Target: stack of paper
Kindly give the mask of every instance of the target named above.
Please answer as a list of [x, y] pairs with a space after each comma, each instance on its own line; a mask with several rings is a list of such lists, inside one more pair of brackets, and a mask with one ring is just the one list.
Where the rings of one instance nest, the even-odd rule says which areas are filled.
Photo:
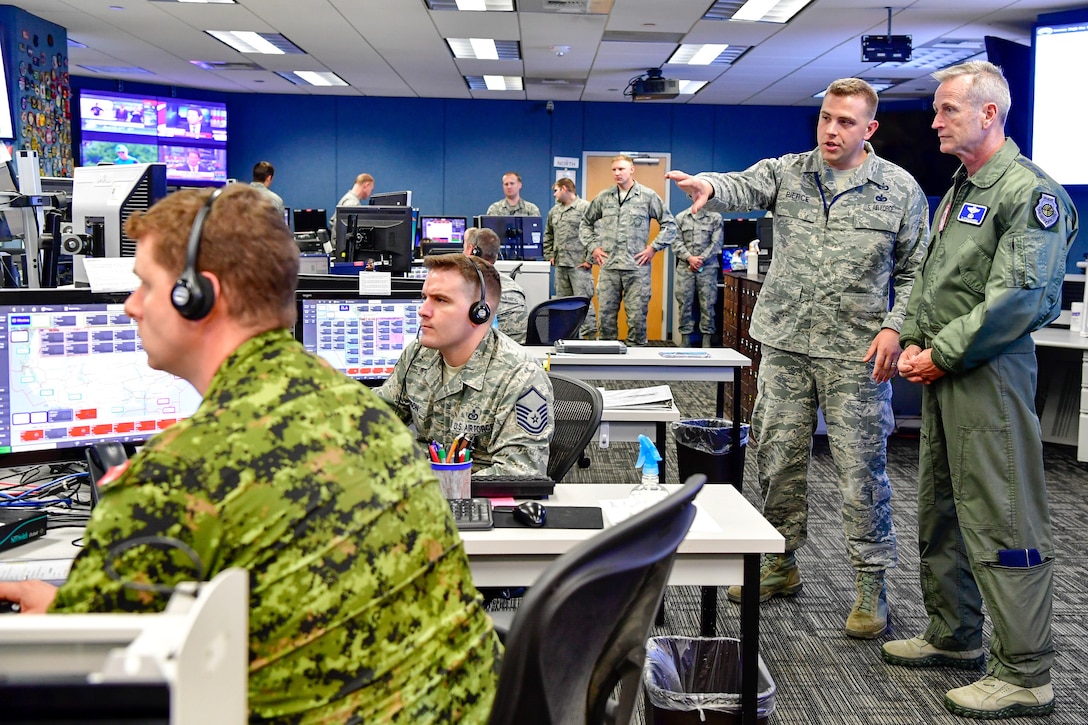
[[632, 407], [647, 408], [670, 408], [674, 402], [669, 384], [651, 387], [627, 390], [609, 390], [601, 389], [605, 408], [628, 408]]

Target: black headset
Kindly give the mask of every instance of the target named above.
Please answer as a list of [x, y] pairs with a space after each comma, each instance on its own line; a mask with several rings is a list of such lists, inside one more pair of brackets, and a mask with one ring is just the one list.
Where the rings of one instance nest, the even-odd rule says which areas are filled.
[[197, 212], [189, 235], [185, 266], [171, 291], [171, 300], [174, 307], [184, 319], [196, 321], [204, 318], [210, 313], [215, 301], [214, 289], [209, 279], [200, 274], [196, 267], [204, 226], [215, 201], [222, 192], [224, 187], [220, 187], [212, 192], [205, 203]]
[[474, 324], [480, 325], [485, 323], [491, 318], [491, 310], [486, 300], [486, 287], [484, 277], [478, 263], [471, 257], [467, 257], [476, 271], [479, 280], [480, 288], [480, 299], [472, 304], [469, 310], [469, 319]]

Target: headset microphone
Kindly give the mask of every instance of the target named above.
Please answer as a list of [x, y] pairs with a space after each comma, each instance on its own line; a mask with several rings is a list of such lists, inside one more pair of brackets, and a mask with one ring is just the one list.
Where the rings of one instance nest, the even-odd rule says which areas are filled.
[[198, 210], [189, 235], [185, 266], [171, 291], [171, 300], [174, 307], [184, 319], [196, 321], [204, 318], [210, 313], [215, 301], [214, 289], [209, 279], [204, 276], [196, 269], [202, 235], [205, 224], [215, 200], [219, 197], [225, 187], [220, 187], [212, 192], [203, 206]]
[[486, 300], [486, 287], [484, 277], [478, 263], [471, 257], [467, 257], [477, 273], [480, 287], [480, 299], [472, 304], [469, 310], [469, 318], [472, 323], [478, 325], [486, 323], [491, 318], [491, 310]]

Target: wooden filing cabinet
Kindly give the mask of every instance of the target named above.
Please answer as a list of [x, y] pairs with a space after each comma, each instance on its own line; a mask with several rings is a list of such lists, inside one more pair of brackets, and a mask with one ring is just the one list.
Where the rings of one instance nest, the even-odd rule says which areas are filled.
[[[735, 349], [752, 360], [751, 367], [741, 369], [741, 399], [740, 406], [742, 422], [750, 422], [756, 394], [756, 386], [760, 357], [760, 344], [749, 336], [749, 330], [753, 310], [765, 276], [748, 277], [746, 272], [725, 272], [724, 277], [724, 285], [722, 299], [722, 346]], [[732, 410], [732, 388], [726, 391], [726, 410]]]

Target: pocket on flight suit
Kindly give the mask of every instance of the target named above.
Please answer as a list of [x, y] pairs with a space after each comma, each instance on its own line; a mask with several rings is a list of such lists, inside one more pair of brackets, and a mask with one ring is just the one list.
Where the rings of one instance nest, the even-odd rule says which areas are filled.
[[975, 530], [996, 529], [1008, 529], [1014, 525], [1010, 486], [1009, 481], [1013, 480], [1015, 470], [1013, 461], [1014, 451], [1011, 432], [1008, 428], [961, 427], [957, 430], [958, 452], [951, 471], [953, 494], [957, 502], [957, 512], [961, 526]]
[[1011, 251], [1009, 262], [1011, 268], [1006, 276], [1008, 286], [1026, 289], [1036, 289], [1048, 280], [1048, 239], [1042, 236], [1048, 232], [1038, 234], [1016, 235], [1011, 240]]
[[959, 248], [956, 261], [961, 280], [970, 290], [981, 295], [985, 291], [986, 283], [989, 278], [993, 259], [983, 248], [978, 246], [972, 238], [967, 238]]

